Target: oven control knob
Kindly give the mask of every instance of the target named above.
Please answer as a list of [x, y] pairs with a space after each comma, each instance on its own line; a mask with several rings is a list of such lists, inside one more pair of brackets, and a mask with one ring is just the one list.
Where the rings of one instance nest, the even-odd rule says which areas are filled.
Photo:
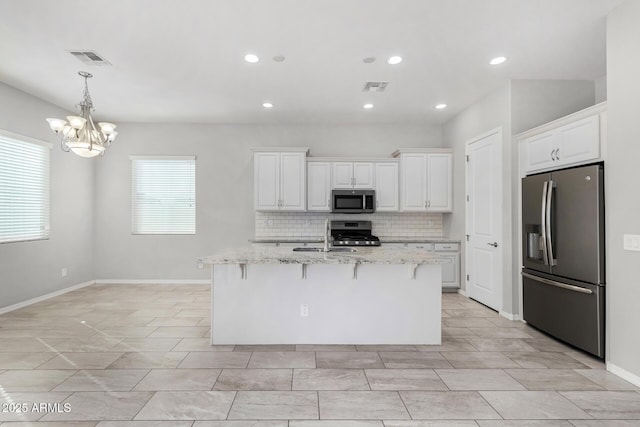
[[355, 241], [355, 243], [357, 246], [360, 242], [359, 241]]

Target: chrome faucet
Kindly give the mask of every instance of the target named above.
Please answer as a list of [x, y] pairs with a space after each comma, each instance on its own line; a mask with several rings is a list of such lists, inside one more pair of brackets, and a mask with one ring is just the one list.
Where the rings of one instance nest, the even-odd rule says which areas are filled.
[[326, 219], [325, 222], [324, 244], [323, 252], [330, 252], [329, 243], [331, 237], [330, 232], [331, 232], [329, 219]]

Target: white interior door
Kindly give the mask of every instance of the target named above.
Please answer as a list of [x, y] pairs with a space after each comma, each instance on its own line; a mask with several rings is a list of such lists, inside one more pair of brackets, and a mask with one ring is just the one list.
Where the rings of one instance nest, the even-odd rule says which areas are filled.
[[502, 309], [503, 281], [502, 210], [502, 132], [500, 128], [467, 142], [466, 184], [467, 192], [466, 226], [468, 239], [466, 243], [467, 289], [468, 296], [498, 311]]

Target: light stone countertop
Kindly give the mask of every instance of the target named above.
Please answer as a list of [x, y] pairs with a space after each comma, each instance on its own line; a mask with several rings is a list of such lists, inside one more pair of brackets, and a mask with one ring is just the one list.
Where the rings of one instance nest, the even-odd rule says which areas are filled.
[[221, 251], [200, 259], [199, 262], [205, 264], [442, 264], [446, 259], [435, 253], [417, 249], [392, 248], [386, 249], [382, 247], [366, 248], [362, 247], [356, 248], [357, 252], [294, 252], [292, 248], [274, 247], [245, 247]]
[[[323, 238], [319, 237], [307, 237], [295, 238], [292, 237], [288, 238], [273, 238], [251, 239], [248, 241], [251, 243], [263, 243], [267, 244], [284, 243], [298, 243], [302, 244], [307, 243], [323, 243]], [[444, 238], [417, 238], [419, 239], [411, 238], [389, 238], [381, 237], [380, 240], [383, 246], [386, 243], [460, 243], [460, 240]]]

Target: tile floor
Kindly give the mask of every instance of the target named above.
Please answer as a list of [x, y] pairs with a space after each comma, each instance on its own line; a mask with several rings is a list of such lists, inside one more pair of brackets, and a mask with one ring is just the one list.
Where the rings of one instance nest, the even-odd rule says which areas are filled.
[[474, 426], [479, 427], [546, 426], [585, 427], [608, 426], [640, 426], [640, 389], [605, 371], [602, 362], [552, 339], [522, 323], [509, 321], [483, 306], [458, 294], [443, 295], [443, 341], [441, 346], [309, 345], [246, 346], [209, 346], [209, 291], [207, 286], [95, 285], [0, 316], [0, 427], [37, 425], [41, 426], [294, 427], [331, 427]]

